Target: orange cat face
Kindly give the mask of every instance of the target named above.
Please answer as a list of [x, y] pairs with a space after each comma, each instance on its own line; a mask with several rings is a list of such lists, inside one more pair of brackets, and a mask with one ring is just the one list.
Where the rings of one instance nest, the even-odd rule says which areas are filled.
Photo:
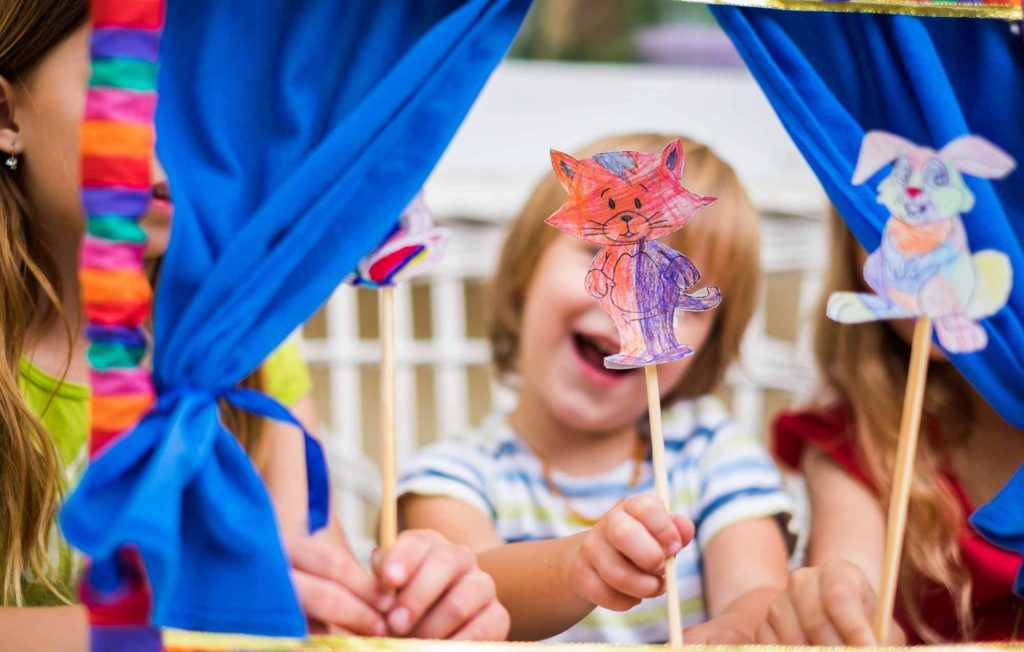
[[684, 226], [700, 209], [714, 201], [712, 197], [702, 197], [686, 190], [679, 181], [685, 164], [681, 142], [677, 140], [667, 146], [660, 157], [642, 152], [606, 152], [582, 161], [558, 151], [551, 151], [552, 167], [568, 195], [562, 207], [547, 219], [547, 223], [571, 235], [602, 246], [630, 245], [659, 238]]

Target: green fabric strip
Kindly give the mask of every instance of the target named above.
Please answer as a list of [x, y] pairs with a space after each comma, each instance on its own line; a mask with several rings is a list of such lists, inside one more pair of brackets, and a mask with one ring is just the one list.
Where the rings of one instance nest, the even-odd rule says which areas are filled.
[[128, 347], [119, 343], [94, 342], [89, 346], [88, 357], [93, 368], [103, 370], [118, 368], [133, 368], [139, 365], [145, 353], [145, 347]]
[[154, 91], [156, 87], [157, 67], [154, 63], [145, 61], [121, 58], [115, 59], [94, 59], [92, 65], [93, 69], [90, 81], [90, 87], [108, 87], [139, 91]]
[[146, 234], [134, 219], [117, 216], [93, 216], [87, 222], [87, 230], [90, 235], [112, 241], [142, 244], [146, 242]]

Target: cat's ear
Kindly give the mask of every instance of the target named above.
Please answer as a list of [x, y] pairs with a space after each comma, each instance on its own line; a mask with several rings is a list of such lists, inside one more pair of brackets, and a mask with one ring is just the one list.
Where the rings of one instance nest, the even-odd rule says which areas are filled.
[[674, 179], [681, 179], [684, 166], [684, 153], [681, 141], [677, 139], [671, 142], [663, 151], [661, 157], [661, 163], [667, 169]]
[[853, 185], [858, 185], [866, 181], [884, 166], [894, 160], [902, 153], [909, 150], [918, 149], [917, 145], [903, 138], [887, 132], [876, 130], [868, 132], [863, 139], [855, 170], [852, 179]]
[[562, 152], [552, 149], [550, 153], [552, 166], [555, 173], [562, 186], [568, 191], [576, 175], [579, 166], [579, 162], [571, 156]]
[[1014, 159], [1006, 152], [982, 137], [970, 135], [965, 135], [958, 138], [947, 144], [939, 153], [939, 157], [961, 172], [983, 178], [1000, 179], [1008, 175], [1016, 166]]

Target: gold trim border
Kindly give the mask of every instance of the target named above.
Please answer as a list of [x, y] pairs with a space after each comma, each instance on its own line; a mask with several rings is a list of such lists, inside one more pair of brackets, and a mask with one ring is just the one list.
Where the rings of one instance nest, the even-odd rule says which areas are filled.
[[1009, 2], [1004, 4], [980, 4], [953, 2], [918, 2], [903, 0], [842, 0], [833, 2], [821, 0], [677, 0], [675, 1], [714, 5], [731, 5], [755, 8], [765, 8], [789, 10], [854, 13], [899, 14], [933, 17], [964, 18], [991, 18], [1009, 20], [1024, 20], [1024, 10], [1020, 3]]

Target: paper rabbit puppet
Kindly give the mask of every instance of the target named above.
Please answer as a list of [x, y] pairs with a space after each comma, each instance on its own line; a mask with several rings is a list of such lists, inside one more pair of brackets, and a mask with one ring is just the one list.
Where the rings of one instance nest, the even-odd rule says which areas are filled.
[[998, 311], [1006, 302], [1012, 285], [1012, 270], [1008, 256], [992, 249], [971, 253], [961, 215], [973, 207], [974, 197], [961, 174], [993, 179], [1004, 178], [1016, 165], [1010, 156], [991, 143], [977, 136], [961, 136], [937, 152], [886, 132], [872, 131], [865, 135], [852, 183], [861, 184], [890, 161], [895, 161], [891, 173], [879, 184], [877, 200], [892, 213], [885, 226], [880, 248], [869, 256], [864, 268], [865, 280], [874, 293], [836, 292], [830, 297], [826, 313], [833, 320], [848, 323], [927, 316], [933, 320], [940, 345], [950, 353], [969, 353], [987, 346], [987, 333], [977, 321]]
[[598, 300], [615, 323], [620, 339], [620, 353], [605, 358], [605, 367], [622, 369], [669, 362], [693, 353], [693, 348], [676, 340], [674, 325], [676, 310], [703, 311], [716, 307], [722, 299], [717, 287], [709, 287], [696, 294], [686, 293], [700, 281], [700, 272], [687, 257], [656, 240], [682, 227], [702, 208], [715, 200], [690, 193], [679, 182], [684, 166], [684, 152], [678, 140], [668, 145], [660, 157], [642, 152], [606, 152], [581, 161], [559, 151], [550, 152], [554, 171], [569, 195], [561, 208], [547, 219], [547, 223], [571, 235], [601, 246], [585, 280], [586, 290]]
[[449, 235], [448, 229], [434, 226], [432, 216], [422, 199], [422, 193], [417, 193], [401, 214], [399, 223], [383, 243], [361, 260], [355, 272], [345, 279], [348, 284], [374, 288], [396, 284], [426, 272], [437, 264], [444, 255]]

